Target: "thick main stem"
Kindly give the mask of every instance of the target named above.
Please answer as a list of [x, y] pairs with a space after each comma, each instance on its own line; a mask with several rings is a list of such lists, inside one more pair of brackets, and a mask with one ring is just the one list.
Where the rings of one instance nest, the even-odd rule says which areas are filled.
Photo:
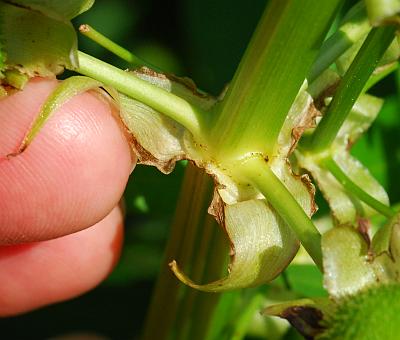
[[306, 214], [303, 209], [285, 186], [273, 172], [266, 161], [260, 157], [255, 157], [247, 160], [240, 166], [240, 170], [246, 180], [248, 181], [264, 195], [267, 200], [284, 220], [292, 229], [295, 233], [308, 253], [314, 261], [318, 267], [322, 270], [321, 235], [311, 220]]
[[235, 158], [250, 152], [256, 152], [271, 156], [279, 134], [288, 112], [300, 88], [304, 81], [324, 39], [335, 15], [343, 0], [324, 0], [317, 3], [313, 1], [272, 0], [264, 14], [241, 62], [223, 102], [219, 108], [217, 118], [212, 133], [214, 144], [219, 146], [218, 153], [223, 154], [225, 158]]

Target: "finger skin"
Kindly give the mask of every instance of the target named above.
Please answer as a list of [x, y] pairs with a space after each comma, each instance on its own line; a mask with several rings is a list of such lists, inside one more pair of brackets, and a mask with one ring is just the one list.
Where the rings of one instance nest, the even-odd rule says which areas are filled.
[[68, 299], [80, 294], [94, 287], [107, 276], [116, 262], [120, 253], [123, 235], [122, 220], [122, 215], [119, 208], [115, 208], [107, 217], [92, 227], [76, 233], [53, 240], [21, 245], [7, 246], [0, 247], [0, 317], [16, 315], [51, 303]]
[[0, 100], [0, 245], [15, 244], [50, 239], [76, 232], [96, 223], [105, 217], [117, 204], [121, 197], [133, 165], [130, 149], [119, 124], [113, 116], [111, 107], [105, 100], [90, 92], [74, 97], [59, 109], [48, 121], [29, 147], [20, 155], [6, 160], [4, 156], [17, 150], [22, 140], [39, 111], [41, 105], [57, 84], [56, 80], [46, 80], [37, 78], [29, 83], [24, 90]]

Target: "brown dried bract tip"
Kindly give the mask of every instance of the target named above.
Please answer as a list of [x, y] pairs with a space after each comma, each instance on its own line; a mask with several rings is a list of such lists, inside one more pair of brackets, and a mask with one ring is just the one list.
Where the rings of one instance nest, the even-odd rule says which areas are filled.
[[20, 151], [19, 151], [11, 153], [6, 155], [4, 159], [6, 160], [10, 160], [15, 157], [16, 157], [21, 154], [24, 150]]
[[281, 317], [287, 319], [291, 325], [295, 328], [307, 339], [312, 339], [319, 334], [325, 329], [321, 324], [322, 318], [323, 320], [323, 315], [321, 311], [313, 307], [309, 306], [294, 306], [289, 308], [282, 312]]
[[292, 140], [290, 149], [288, 153], [290, 155], [295, 149], [301, 137], [305, 131], [316, 126], [316, 119], [317, 117], [322, 115], [321, 113], [314, 104], [315, 103], [311, 103], [308, 109], [307, 114], [303, 117], [299, 123], [299, 125], [293, 128], [292, 133]]
[[141, 66], [141, 67], [133, 71], [133, 72], [137, 74], [141, 74], [156, 78], [164, 79], [168, 79], [167, 75], [163, 73], [158, 72], [146, 66]]
[[19, 147], [17, 151], [10, 153], [6, 155], [6, 159], [9, 160], [20, 155], [21, 154], [27, 149], [28, 145], [25, 140], [24, 140], [20, 146]]
[[82, 24], [81, 26], [80, 24], [79, 31], [82, 33], [86, 33], [90, 31], [90, 26], [86, 24]]
[[369, 235], [369, 231], [371, 227], [370, 225], [370, 221], [368, 219], [359, 217], [357, 220], [358, 227], [357, 228], [358, 231], [361, 235], [365, 241], [368, 245], [369, 248], [371, 244], [371, 240]]

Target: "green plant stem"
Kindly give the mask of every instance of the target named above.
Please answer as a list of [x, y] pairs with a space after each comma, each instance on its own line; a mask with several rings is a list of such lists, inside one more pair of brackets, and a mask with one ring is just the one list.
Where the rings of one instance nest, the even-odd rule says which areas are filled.
[[[196, 223], [200, 226], [197, 235], [193, 235], [193, 241], [191, 246], [188, 247], [182, 246], [187, 249], [181, 258], [185, 258], [185, 261], [190, 264], [186, 272], [191, 278], [197, 282], [202, 282], [202, 280], [206, 266], [207, 255], [212, 238], [214, 229], [216, 226], [211, 216], [206, 213], [208, 200], [203, 203], [203, 205], [194, 211], [195, 215], [190, 223]], [[174, 338], [177, 340], [182, 340], [189, 339], [190, 332], [193, 322], [199, 322], [193, 319], [196, 304], [199, 297], [199, 291], [186, 287], [184, 299], [182, 299], [176, 319], [176, 332]], [[212, 197], [210, 191], [206, 198]], [[201, 188], [206, 188], [203, 184]], [[196, 194], [201, 194], [197, 190]]]
[[243, 290], [237, 290], [233, 291], [224, 292], [218, 302], [218, 304], [214, 311], [214, 314], [209, 327], [206, 335], [202, 340], [229, 340], [229, 333], [226, 329], [226, 325], [232, 322], [235, 318]]
[[332, 175], [341, 183], [346, 190], [353, 194], [357, 197], [362, 201], [383, 215], [389, 218], [394, 216], [395, 212], [388, 206], [379, 201], [372, 196], [366, 192], [359, 186], [352, 181], [342, 170], [339, 165], [335, 162], [333, 158], [329, 157], [321, 161], [321, 163], [325, 168], [329, 170]]
[[156, 71], [161, 73], [161, 70], [154, 66], [148, 63], [121, 46], [117, 44], [99, 32], [89, 25], [84, 24], [79, 27], [80, 34], [81, 33], [96, 43], [103, 47], [123, 60], [124, 60], [133, 66], [139, 67], [142, 66], [147, 66]]
[[287, 269], [285, 269], [281, 274], [282, 279], [284, 287], [285, 287], [285, 289], [289, 291], [292, 290], [291, 284], [288, 276]]
[[[211, 328], [215, 326], [214, 320], [219, 317], [217, 309], [220, 301], [227, 292], [213, 294], [192, 290], [197, 292], [197, 300], [192, 313], [192, 317], [195, 322], [192, 322], [190, 332], [190, 340], [205, 340], [208, 334], [212, 331]], [[213, 234], [209, 243], [207, 245], [203, 239], [202, 243], [208, 248], [204, 263], [207, 264], [203, 273], [202, 277], [198, 282], [211, 282], [225, 275], [226, 271], [227, 263], [229, 259], [227, 255], [229, 251], [230, 246], [227, 241], [226, 235], [222, 232], [221, 227], [216, 224], [215, 220], [213, 220], [213, 225], [210, 226], [213, 228]], [[226, 314], [222, 315], [226, 318]]]
[[310, 84], [313, 81], [341, 55], [356, 42], [367, 34], [371, 28], [366, 13], [365, 7], [363, 2], [358, 2], [347, 14], [340, 28], [325, 41], [322, 46], [319, 54], [311, 69], [307, 79]]
[[267, 200], [284, 220], [292, 229], [295, 233], [308, 253], [321, 271], [322, 269], [321, 235], [311, 220], [306, 214], [302, 208], [286, 187], [273, 172], [266, 161], [260, 157], [252, 157], [241, 164], [239, 170], [247, 181], [248, 181], [264, 195]]
[[234, 330], [230, 340], [240, 340], [244, 339], [248, 328], [251, 321], [254, 316], [261, 308], [266, 299], [264, 295], [258, 293], [254, 296], [253, 296], [249, 303], [238, 319], [235, 323]]
[[371, 75], [375, 69], [383, 55], [391, 43], [394, 37], [395, 27], [381, 27], [372, 29], [348, 70], [340, 82], [336, 92], [325, 114], [312, 135], [310, 144], [308, 145], [308, 149], [314, 152], [322, 151], [330, 147], [342, 125]]
[[[204, 216], [204, 222], [202, 223], [201, 234], [197, 237], [200, 241], [198, 245], [193, 252], [191, 262], [194, 264], [190, 273], [190, 277], [197, 282], [209, 282], [223, 276], [224, 267], [226, 256], [229, 250], [228, 243], [224, 248], [224, 236], [214, 218], [208, 214]], [[211, 320], [213, 310], [215, 309], [221, 294], [211, 294], [202, 292], [191, 288], [187, 288], [184, 300], [180, 306], [177, 321], [175, 339], [180, 340], [190, 339], [193, 340], [203, 340], [208, 329], [207, 328]]]
[[213, 144], [219, 146], [217, 152], [224, 155], [225, 159], [236, 159], [250, 152], [256, 152], [271, 156], [273, 152], [277, 139], [288, 112], [309, 71], [337, 11], [340, 7], [342, 0], [322, 0], [316, 5], [315, 1], [272, 0], [264, 13], [242, 60], [226, 95], [218, 110], [215, 123], [212, 132]]
[[79, 66], [75, 71], [95, 79], [106, 85], [114, 87], [118, 91], [143, 103], [173, 119], [187, 128], [197, 139], [202, 139], [202, 132], [208, 129], [204, 126], [208, 116], [206, 112], [182, 99], [178, 96], [145, 81], [132, 74], [115, 67], [79, 51], [78, 54], [79, 62]]
[[[205, 333], [211, 320], [204, 316], [195, 314], [196, 306], [203, 303], [207, 305], [208, 316], [212, 315], [212, 311], [218, 304], [218, 295], [207, 296], [184, 285], [175, 278], [167, 264], [174, 259], [178, 261], [185, 271], [201, 278], [205, 275], [205, 268], [209, 271], [211, 266], [211, 273], [221, 272], [224, 267], [224, 263], [219, 256], [216, 256], [215, 251], [219, 254], [226, 253], [226, 246], [222, 238], [213, 238], [213, 232], [217, 229], [214, 220], [207, 213], [207, 207], [211, 199], [213, 188], [211, 179], [205, 173], [190, 164], [186, 170], [174, 220], [167, 243], [164, 261], [154, 290], [152, 300], [145, 323], [143, 340], [164, 340], [172, 338], [176, 339], [179, 334], [190, 334], [192, 325], [200, 322]], [[204, 255], [210, 252], [215, 255], [211, 258], [202, 256], [199, 252]], [[206, 235], [202, 234], [206, 228]]]
[[[183, 244], [187, 244], [194, 239], [188, 240], [187, 237], [192, 233], [196, 235], [198, 224], [188, 224], [189, 216], [187, 213], [181, 213], [177, 212], [174, 218], [166, 246], [164, 258], [158, 278], [152, 295], [152, 299], [147, 314], [142, 339], [147, 340], [159, 339], [162, 340], [168, 339], [173, 327], [180, 300], [179, 294], [184, 287], [182, 285], [170, 271], [168, 264], [173, 258], [177, 258], [184, 263], [185, 259], [179, 256], [182, 251]], [[177, 209], [184, 211], [192, 211], [194, 202], [186, 198], [192, 189], [196, 187], [196, 182], [199, 180], [193, 168], [188, 168], [185, 173], [185, 177], [183, 181], [181, 194], [177, 203]], [[201, 200], [201, 196], [196, 196]]]

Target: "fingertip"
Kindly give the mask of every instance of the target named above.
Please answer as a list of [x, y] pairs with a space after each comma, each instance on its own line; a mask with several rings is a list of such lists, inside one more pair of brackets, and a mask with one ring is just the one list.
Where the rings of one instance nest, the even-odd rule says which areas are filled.
[[6, 283], [0, 286], [0, 316], [9, 316], [19, 314], [46, 305], [75, 297], [95, 287], [107, 277], [117, 262], [121, 250], [123, 238], [122, 215], [119, 208], [115, 208], [108, 216], [94, 226], [83, 231], [53, 240], [21, 245], [0, 247], [0, 282]]
[[[91, 93], [85, 93], [71, 99], [52, 116], [26, 151], [20, 155], [0, 163], [0, 244], [9, 244], [49, 239], [75, 232], [95, 223], [107, 215], [120, 199], [132, 168], [132, 161], [130, 149], [119, 124], [113, 116], [112, 107], [102, 99]], [[0, 136], [0, 153], [4, 155], [13, 151], [18, 147], [38, 112], [41, 105], [58, 83], [53, 80], [36, 79], [27, 85], [24, 90], [0, 101], [0, 130], [6, 132]]]

